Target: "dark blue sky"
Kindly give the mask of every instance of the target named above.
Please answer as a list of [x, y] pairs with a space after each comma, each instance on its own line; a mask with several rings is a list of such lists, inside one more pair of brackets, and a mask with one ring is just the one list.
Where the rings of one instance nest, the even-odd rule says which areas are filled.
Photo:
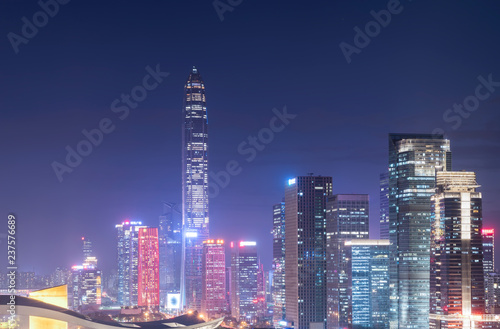
[[[0, 4], [0, 110], [1, 175], [0, 214], [11, 212], [18, 214], [18, 259], [23, 269], [49, 273], [57, 266], [69, 266], [79, 261], [81, 235], [92, 239], [102, 267], [107, 271], [115, 265], [115, 225], [128, 217], [155, 227], [162, 210], [161, 201], [181, 202], [181, 109], [184, 83], [193, 64], [198, 67], [206, 83], [209, 114], [210, 171], [221, 171], [229, 160], [237, 160], [244, 170], [210, 203], [210, 228], [214, 238], [257, 240], [265, 267], [270, 268], [272, 205], [282, 199], [286, 178], [311, 172], [334, 177], [334, 193], [369, 193], [371, 198], [371, 233], [378, 238], [378, 205], [379, 175], [387, 165], [388, 132], [430, 132], [442, 127], [451, 140], [454, 170], [476, 170], [483, 195], [485, 223], [500, 230], [500, 187], [500, 111], [500, 86], [456, 129], [442, 118], [446, 111], [475, 93], [479, 75], [500, 82], [500, 3], [496, 1], [401, 1], [399, 10], [359, 54], [353, 54], [349, 65], [338, 46], [342, 41], [353, 45], [356, 25], [362, 29], [373, 19], [369, 12], [387, 9], [388, 1], [244, 1], [220, 20], [211, 1], [70, 1], [15, 53], [7, 36], [10, 31], [20, 35], [24, 16], [31, 21], [40, 8], [36, 1], [3, 0]], [[84, 138], [81, 131], [96, 128], [103, 117], [111, 119], [116, 128], [60, 183], [51, 167], [52, 161], [64, 162], [66, 145], [74, 147]], [[273, 108], [283, 109], [298, 116], [249, 163], [236, 150], [239, 144], [269, 125]], [[111, 103], [143, 81], [146, 66], [156, 67], [171, 74], [121, 121], [111, 110]]]

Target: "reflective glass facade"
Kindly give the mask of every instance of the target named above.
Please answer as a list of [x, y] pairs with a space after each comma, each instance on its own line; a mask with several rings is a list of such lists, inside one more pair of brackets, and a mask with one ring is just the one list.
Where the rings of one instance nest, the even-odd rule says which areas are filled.
[[326, 246], [327, 268], [326, 274], [327, 284], [327, 328], [332, 329], [343, 328], [352, 326], [352, 290], [349, 264], [350, 253], [345, 246], [345, 241], [356, 239], [369, 239], [369, 196], [365, 194], [337, 194], [327, 198], [326, 215]]
[[208, 189], [208, 125], [204, 83], [197, 69], [193, 67], [184, 88], [182, 155], [183, 221], [183, 255], [181, 279], [183, 304], [194, 310], [201, 310], [202, 288], [201, 284], [202, 276], [201, 270], [202, 266], [202, 242], [208, 238], [209, 230]]
[[273, 228], [272, 232], [273, 236], [273, 257], [272, 270], [273, 268], [272, 285], [273, 315], [273, 320], [275, 325], [280, 321], [285, 319], [285, 203], [282, 202], [273, 206]]
[[431, 246], [430, 311], [430, 328], [478, 328], [479, 324], [475, 325], [473, 319], [477, 316], [482, 316], [485, 312], [485, 305], [484, 301], [485, 293], [483, 268], [482, 235], [482, 210], [481, 193], [476, 192], [477, 184], [474, 172], [438, 172], [436, 193], [432, 198], [433, 205], [432, 218]]
[[442, 168], [447, 171], [451, 170], [451, 154], [449, 141], [442, 136], [426, 134], [389, 134], [389, 236], [391, 244], [390, 261], [391, 315], [391, 328], [420, 329], [429, 327], [429, 285], [430, 257], [431, 197], [435, 191], [435, 173], [437, 168]]
[[327, 198], [332, 192], [332, 177], [311, 176], [301, 176], [288, 180], [285, 189], [285, 276], [286, 290], [285, 294], [286, 308], [286, 320], [294, 323], [294, 327], [298, 329], [309, 329], [311, 323], [321, 327], [325, 326], [327, 313], [326, 286], [326, 204]]

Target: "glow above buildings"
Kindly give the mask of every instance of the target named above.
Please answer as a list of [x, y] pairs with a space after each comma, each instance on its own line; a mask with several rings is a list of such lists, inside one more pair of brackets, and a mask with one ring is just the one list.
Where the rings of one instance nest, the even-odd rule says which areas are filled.
[[251, 246], [255, 246], [257, 245], [255, 241], [240, 241], [239, 246], [242, 247]]

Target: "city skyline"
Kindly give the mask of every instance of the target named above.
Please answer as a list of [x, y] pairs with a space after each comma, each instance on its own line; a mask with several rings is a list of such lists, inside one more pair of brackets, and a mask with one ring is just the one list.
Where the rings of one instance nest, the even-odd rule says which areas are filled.
[[[352, 40], [353, 28], [370, 20], [370, 10], [383, 9], [383, 3], [347, 7], [341, 11], [332, 4], [323, 13], [318, 3], [303, 14], [295, 3], [285, 9], [286, 23], [302, 16], [309, 22], [318, 17], [330, 28], [339, 27], [339, 35], [308, 29], [280, 27], [262, 10], [277, 11], [277, 4], [249, 4], [243, 3], [221, 21], [209, 3], [203, 12], [190, 13], [206, 24], [209, 39], [217, 44], [201, 54], [191, 54], [185, 51], [170, 56], [170, 46], [187, 44], [179, 40], [188, 34], [179, 30], [179, 37], [166, 32], [187, 18], [188, 5], [179, 4], [178, 19], [164, 3], [152, 9], [130, 4], [123, 7], [125, 17], [134, 18], [137, 13], [151, 18], [152, 26], [139, 26], [140, 18], [132, 27], [152, 32], [160, 21], [165, 23], [165, 43], [160, 43], [145, 32], [146, 39], [133, 38], [147, 53], [116, 60], [119, 56], [107, 46], [95, 45], [102, 58], [85, 59], [86, 52], [82, 46], [92, 44], [78, 29], [80, 23], [71, 21], [78, 9], [97, 19], [96, 29], [102, 29], [110, 7], [104, 6], [103, 13], [92, 13], [90, 4], [62, 6], [57, 17], [15, 55], [6, 38], [2, 46], [10, 63], [2, 66], [11, 86], [4, 82], [5, 116], [2, 142], [11, 159], [2, 164], [5, 185], [11, 190], [2, 192], [2, 211], [15, 213], [21, 218], [19, 256], [21, 268], [47, 274], [57, 267], [77, 264], [78, 237], [89, 236], [105, 273], [114, 264], [113, 245], [107, 237], [115, 234], [114, 225], [126, 219], [142, 221], [147, 226], [156, 227], [162, 201], [180, 203], [180, 135], [182, 84], [193, 65], [200, 69], [206, 82], [211, 129], [211, 170], [215, 173], [225, 169], [227, 162], [235, 159], [246, 166], [211, 202], [211, 233], [226, 240], [256, 240], [266, 269], [271, 268], [272, 256], [262, 252], [272, 248], [270, 213], [273, 205], [283, 197], [282, 185], [290, 178], [310, 172], [333, 177], [333, 193], [365, 193], [370, 195], [370, 229], [374, 239], [378, 236], [378, 177], [387, 167], [386, 137], [391, 132], [431, 133], [437, 127], [443, 128], [452, 142], [455, 168], [476, 171], [481, 182], [486, 227], [496, 227], [495, 220], [500, 217], [495, 201], [498, 197], [496, 171], [498, 164], [497, 91], [454, 130], [454, 124], [443, 120], [444, 112], [474, 93], [480, 77], [497, 81], [496, 46], [476, 37], [479, 33], [462, 34], [460, 41], [441, 44], [442, 36], [461, 34], [460, 22], [470, 19], [475, 32], [494, 30], [493, 14], [499, 5], [490, 3], [480, 10], [469, 4], [456, 4], [454, 17], [435, 17], [446, 12], [446, 5], [432, 4], [433, 11], [421, 4], [405, 3], [404, 10], [348, 65], [338, 47], [339, 42]], [[50, 165], [54, 161], [63, 162], [66, 144], [74, 147], [83, 136], [80, 131], [93, 129], [102, 117], [117, 117], [110, 109], [112, 101], [142, 81], [147, 65], [154, 71], [159, 64], [159, 71], [170, 73], [137, 109], [131, 109], [128, 119], [115, 121], [117, 130], [105, 136], [103, 143], [59, 183]], [[264, 47], [239, 57], [238, 49], [251, 50], [260, 40], [244, 38], [249, 44], [237, 40], [234, 49], [223, 45], [239, 35], [245, 36], [247, 24], [264, 14], [261, 31], [287, 32], [285, 39], [317, 32], [317, 36], [307, 43], [315, 55], [306, 55], [309, 63], [293, 67], [295, 49], [269, 37], [264, 38]], [[238, 145], [267, 126], [275, 108], [281, 113], [284, 106], [296, 116], [250, 164], [237, 152]], [[21, 25], [20, 18], [36, 11], [36, 4], [13, 4], [4, 31], [17, 31]], [[57, 45], [75, 33], [83, 45], [71, 42], [82, 55], [70, 60], [76, 53], [68, 48], [68, 56], [57, 56]], [[415, 52], [413, 42], [429, 41], [441, 56], [422, 50]], [[122, 49], [128, 44], [113, 34], [98, 37], [103, 44], [109, 41]], [[424, 18], [428, 28], [402, 35], [400, 31], [421, 24]], [[271, 61], [252, 61], [252, 54], [267, 54]], [[36, 68], [34, 58], [47, 59], [46, 69]], [[475, 50], [462, 51], [464, 43], [479, 47]], [[35, 95], [26, 99], [17, 90], [25, 90]], [[239, 73], [246, 77], [237, 83], [231, 82]], [[58, 240], [56, 227], [68, 235]], [[68, 247], [63, 249], [46, 241], [57, 241]], [[54, 81], [43, 87], [50, 71]], [[470, 17], [469, 12], [482, 13], [481, 19]], [[221, 55], [229, 49], [230, 60]], [[451, 53], [457, 62], [447, 62]], [[154, 10], [168, 15], [168, 21]], [[43, 248], [31, 248], [31, 241]], [[43, 258], [47, 254], [54, 255], [53, 260]], [[363, 93], [366, 100], [357, 101]], [[332, 145], [340, 139], [343, 145]], [[222, 34], [220, 42], [215, 36]]]

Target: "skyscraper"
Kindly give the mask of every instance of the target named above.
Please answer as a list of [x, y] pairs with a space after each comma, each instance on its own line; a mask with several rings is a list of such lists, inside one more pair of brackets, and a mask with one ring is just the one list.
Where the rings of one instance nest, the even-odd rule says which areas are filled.
[[225, 255], [225, 251], [224, 240], [220, 239], [216, 240], [210, 239], [204, 241], [203, 248], [203, 271], [202, 287], [203, 291], [202, 304], [202, 312], [208, 319], [220, 317], [226, 313], [226, 278]]
[[286, 320], [293, 322], [296, 329], [309, 329], [311, 324], [325, 327], [327, 303], [326, 298], [326, 241], [325, 237], [326, 229], [326, 201], [332, 190], [332, 177], [311, 176], [301, 176], [289, 179], [285, 189], [285, 272], [286, 290], [285, 294], [286, 306]]
[[258, 306], [257, 308], [258, 298], [258, 278], [261, 268], [259, 262], [257, 251], [256, 242], [252, 241], [240, 241], [239, 243], [231, 242], [231, 259], [232, 265], [231, 269], [232, 275], [232, 294], [231, 298], [232, 306], [232, 315], [241, 321], [245, 321], [249, 323], [253, 323], [257, 320]]
[[486, 229], [482, 229], [483, 258], [483, 266], [485, 285], [485, 294], [486, 298], [485, 303], [487, 312], [491, 313], [494, 308], [493, 306], [495, 303], [494, 297], [494, 293], [490, 292], [492, 286], [489, 281], [495, 279], [495, 275], [489, 275], [495, 272], [494, 259], [494, 228], [488, 228]]
[[138, 236], [138, 305], [152, 310], [158, 310], [160, 302], [160, 294], [159, 287], [160, 283], [159, 276], [159, 251], [158, 228], [140, 228]]
[[482, 198], [481, 193], [476, 191], [477, 186], [475, 172], [438, 172], [436, 179], [436, 193], [432, 198], [433, 203], [431, 241], [430, 314], [430, 328], [475, 328], [474, 323], [475, 317], [485, 314], [484, 293], [484, 284], [482, 242], [481, 232], [482, 226]]
[[272, 297], [274, 307], [273, 308], [273, 321], [276, 327], [279, 321], [285, 320], [285, 202], [281, 202], [273, 206], [273, 228], [272, 232], [273, 236], [273, 261], [272, 265], [273, 273], [273, 280], [272, 284], [273, 288]]
[[168, 294], [180, 294], [181, 270], [182, 240], [182, 212], [178, 204], [163, 202], [164, 209], [163, 214], [160, 216], [159, 221], [158, 233], [160, 254], [160, 306], [166, 307]]
[[139, 221], [131, 221], [127, 220], [115, 226], [117, 231], [117, 255], [118, 277], [118, 303], [122, 306], [133, 306], [138, 305], [138, 233], [141, 228], [147, 228]]
[[412, 328], [416, 329], [427, 328], [429, 324], [429, 293], [431, 206], [431, 197], [435, 191], [435, 173], [437, 168], [442, 168], [447, 171], [451, 169], [451, 161], [450, 142], [442, 136], [426, 134], [389, 134], [389, 236], [391, 245], [390, 260], [391, 302], [391, 328]]
[[380, 239], [389, 239], [389, 173], [388, 172], [380, 174]]
[[356, 239], [354, 240], [345, 241], [344, 246], [346, 255], [345, 260], [348, 273], [347, 277], [351, 288], [349, 297], [351, 300], [349, 313], [351, 314], [351, 324], [347, 327], [359, 329], [363, 328], [384, 329], [389, 329], [389, 240]]
[[93, 254], [92, 249], [92, 243], [88, 238], [82, 237], [82, 243], [83, 259], [85, 259]]
[[202, 275], [201, 271], [202, 265], [202, 242], [209, 237], [209, 228], [208, 185], [208, 125], [204, 83], [197, 69], [193, 67], [184, 88], [182, 151], [182, 177], [183, 199], [182, 212], [183, 226], [181, 287], [182, 285], [182, 303], [191, 309], [201, 310], [202, 286], [201, 288]]
[[326, 270], [327, 306], [327, 329], [352, 327], [352, 289], [351, 285], [349, 264], [350, 255], [345, 245], [345, 241], [357, 239], [369, 239], [369, 196], [366, 194], [338, 194], [327, 197], [326, 216], [326, 252], [327, 266]]

